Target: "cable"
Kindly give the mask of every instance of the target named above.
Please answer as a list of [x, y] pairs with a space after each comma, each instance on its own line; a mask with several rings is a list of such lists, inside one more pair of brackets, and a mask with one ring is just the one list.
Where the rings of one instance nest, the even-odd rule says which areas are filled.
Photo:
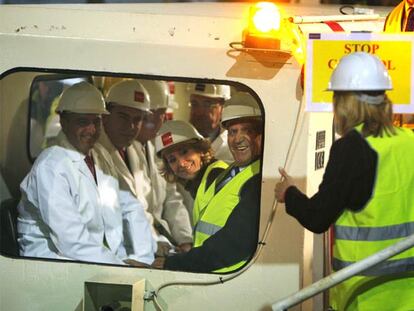
[[[157, 311], [163, 311], [163, 309], [159, 303], [157, 299], [161, 290], [167, 287], [178, 285], [185, 286], [208, 286], [212, 285], [223, 284], [237, 277], [242, 274], [250, 268], [257, 260], [266, 244], [266, 241], [271, 227], [277, 211], [277, 207], [278, 203], [276, 197], [273, 202], [271, 213], [270, 213], [266, 227], [261, 240], [258, 243], [258, 248], [255, 254], [250, 262], [237, 272], [225, 276], [219, 275], [217, 280], [207, 281], [181, 281], [169, 282], [162, 284], [158, 287], [152, 292], [152, 297], [146, 300], [153, 300], [155, 307]], [[299, 125], [304, 123], [301, 121], [302, 117], [303, 103], [304, 97], [302, 96], [296, 117], [295, 126], [285, 159], [284, 166], [282, 167], [286, 168], [289, 164], [292, 148], [297, 139], [296, 135], [297, 136]], [[280, 181], [284, 180], [281, 176]]]

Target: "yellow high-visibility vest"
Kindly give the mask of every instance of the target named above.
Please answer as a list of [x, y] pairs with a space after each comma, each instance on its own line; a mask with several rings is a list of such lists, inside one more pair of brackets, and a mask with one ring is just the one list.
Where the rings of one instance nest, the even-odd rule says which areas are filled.
[[384, 25], [384, 32], [391, 33], [398, 33], [403, 32], [402, 25], [402, 21], [403, 17], [405, 14], [405, 1], [401, 1], [389, 14], [386, 19]]
[[192, 218], [192, 222], [194, 226], [197, 222], [198, 222], [200, 206], [200, 201], [203, 197], [207, 189], [206, 190], [206, 186], [207, 180], [209, 175], [212, 170], [217, 168], [221, 168], [225, 170], [229, 166], [226, 162], [219, 160], [217, 160], [209, 165], [203, 175], [202, 179], [198, 188], [194, 202]]
[[[240, 199], [239, 194], [242, 187], [248, 180], [260, 172], [260, 160], [256, 160], [245, 168], [235, 176], [216, 193], [215, 194], [216, 186], [220, 181], [222, 176], [226, 176], [233, 166], [228, 167], [208, 188], [204, 193], [202, 197], [198, 198], [199, 219], [195, 225], [194, 248], [203, 245], [204, 241], [221, 229], [226, 223], [228, 218], [239, 202]], [[245, 264], [247, 260], [242, 260], [232, 265], [213, 271], [216, 272], [229, 272], [237, 269]], [[205, 183], [199, 186], [205, 188]]]
[[[377, 173], [372, 198], [362, 210], [357, 212], [346, 209], [334, 225], [335, 235], [333, 266], [335, 271], [339, 270], [365, 258], [397, 242], [414, 233], [414, 133], [407, 129], [396, 129], [397, 136], [369, 137], [365, 138], [372, 149], [376, 151], [378, 155]], [[330, 291], [331, 305], [337, 310], [414, 310], [414, 247], [338, 285]]]

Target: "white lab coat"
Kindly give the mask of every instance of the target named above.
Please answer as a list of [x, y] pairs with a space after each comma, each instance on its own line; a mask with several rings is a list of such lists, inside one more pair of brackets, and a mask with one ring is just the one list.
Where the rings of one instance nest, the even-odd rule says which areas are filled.
[[[131, 171], [128, 168], [115, 147], [110, 141], [108, 136], [102, 132], [99, 140], [111, 156], [119, 177], [120, 186], [124, 191], [129, 191], [142, 202], [148, 218], [153, 227], [153, 233], [155, 238], [160, 241], [165, 241], [162, 235], [163, 233], [172, 238], [177, 244], [188, 243], [192, 243], [192, 229], [189, 216], [180, 195], [176, 190], [174, 185], [167, 184], [163, 177], [159, 173], [155, 160], [155, 152], [152, 144], [148, 144], [150, 164], [148, 163], [147, 158], [140, 143], [135, 141], [131, 146], [127, 147], [127, 155]], [[159, 229], [161, 225], [164, 232], [159, 233], [155, 228]]]
[[211, 146], [214, 152], [214, 158], [221, 160], [229, 164], [234, 162], [234, 159], [228, 146], [227, 136], [228, 134], [227, 130], [223, 130], [216, 138], [215, 140], [211, 142]]
[[118, 264], [123, 264], [123, 260], [128, 258], [151, 264], [154, 258], [153, 253], [156, 246], [151, 234], [150, 227], [140, 204], [129, 192], [120, 190], [116, 173], [112, 168], [113, 164], [105, 159], [105, 150], [97, 144], [91, 152], [95, 163], [97, 186], [91, 173], [84, 160], [85, 156], [74, 149], [66, 139], [64, 135], [60, 133], [59, 145], [45, 149], [40, 155], [29, 173], [21, 184], [22, 199], [18, 207], [19, 214], [18, 223], [20, 254], [24, 256], [52, 258]]
[[190, 193], [190, 192], [186, 190], [184, 185], [180, 183], [177, 183], [176, 185], [177, 190], [183, 198], [183, 201], [188, 213], [190, 216], [192, 222], [193, 209], [194, 203], [194, 199]]

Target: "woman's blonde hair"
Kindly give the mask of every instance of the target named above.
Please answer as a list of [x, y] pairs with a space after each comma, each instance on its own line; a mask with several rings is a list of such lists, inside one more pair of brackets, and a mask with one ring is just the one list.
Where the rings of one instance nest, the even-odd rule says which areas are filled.
[[211, 147], [210, 141], [206, 139], [198, 140], [194, 139], [187, 141], [183, 142], [166, 149], [161, 152], [162, 164], [160, 170], [161, 174], [166, 180], [166, 181], [171, 183], [175, 182], [179, 182], [185, 184], [187, 181], [175, 175], [171, 168], [166, 160], [166, 155], [178, 149], [182, 149], [186, 147], [194, 150], [200, 153], [202, 167], [209, 165], [214, 157], [214, 153]]
[[377, 137], [378, 136], [382, 137], [384, 134], [389, 136], [396, 134], [392, 122], [392, 103], [383, 91], [367, 91], [362, 93], [371, 96], [375, 96], [384, 95], [384, 100], [379, 104], [370, 104], [362, 100], [359, 93], [348, 91], [334, 91], [333, 103], [335, 119], [335, 126], [339, 135], [344, 135], [354, 128], [354, 127], [362, 123], [362, 134], [364, 137], [371, 136]]

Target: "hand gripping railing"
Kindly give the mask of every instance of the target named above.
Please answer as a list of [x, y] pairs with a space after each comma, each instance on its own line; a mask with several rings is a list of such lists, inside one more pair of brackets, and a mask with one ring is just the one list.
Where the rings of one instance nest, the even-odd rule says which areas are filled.
[[272, 304], [272, 311], [283, 311], [305, 300], [318, 294], [323, 291], [332, 287], [386, 260], [414, 246], [414, 233], [407, 238], [392, 245], [362, 260], [340, 270], [322, 279], [303, 289]]

